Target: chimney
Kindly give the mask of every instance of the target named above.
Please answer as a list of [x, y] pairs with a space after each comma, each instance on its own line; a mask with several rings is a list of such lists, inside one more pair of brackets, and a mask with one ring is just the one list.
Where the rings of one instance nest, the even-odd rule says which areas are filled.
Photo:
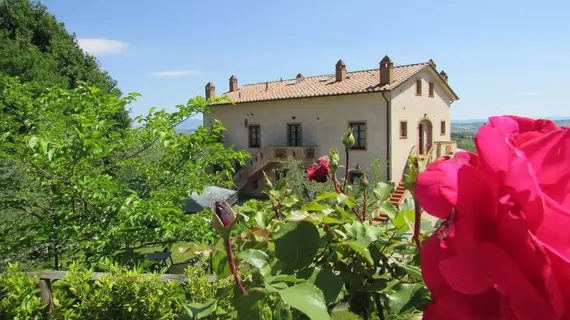
[[444, 72], [446, 71], [442, 71], [441, 70], [440, 75], [447, 83], [448, 81], [448, 75]]
[[304, 80], [304, 75], [303, 77], [302, 73], [299, 73], [296, 77], [297, 80]]
[[265, 85], [265, 90], [267, 91], [269, 88], [269, 82], [266, 82]]
[[432, 66], [433, 65], [434, 68], [437, 69], [437, 66], [434, 60], [432, 59], [430, 59], [429, 62]]
[[394, 70], [393, 61], [387, 56], [386, 56], [381, 60], [380, 65], [380, 71], [379, 69], [380, 77], [380, 84], [381, 86], [388, 85], [393, 83], [395, 79], [394, 74]]
[[336, 77], [336, 81], [339, 82], [344, 80], [347, 78], [346, 71], [346, 64], [341, 60], [339, 60], [336, 64], [336, 73], [335, 71]]
[[210, 82], [206, 84], [205, 89], [205, 95], [206, 99], [214, 98], [215, 96], [215, 86], [213, 85], [214, 84]]
[[237, 91], [238, 87], [238, 82], [237, 77], [234, 76], [236, 75], [232, 75], [229, 79], [229, 91], [232, 92]]

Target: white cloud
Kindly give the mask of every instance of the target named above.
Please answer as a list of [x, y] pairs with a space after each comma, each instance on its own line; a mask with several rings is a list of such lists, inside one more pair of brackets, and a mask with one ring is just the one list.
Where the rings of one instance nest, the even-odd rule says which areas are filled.
[[526, 96], [535, 96], [541, 94], [541, 92], [524, 92], [519, 95]]
[[101, 38], [79, 38], [78, 43], [81, 48], [87, 52], [94, 55], [105, 55], [118, 54], [122, 53], [126, 51], [128, 47], [126, 43], [117, 40], [113, 40]]
[[155, 72], [151, 73], [151, 76], [156, 77], [181, 77], [195, 75], [199, 74], [199, 72], [195, 70], [173, 70], [169, 71]]

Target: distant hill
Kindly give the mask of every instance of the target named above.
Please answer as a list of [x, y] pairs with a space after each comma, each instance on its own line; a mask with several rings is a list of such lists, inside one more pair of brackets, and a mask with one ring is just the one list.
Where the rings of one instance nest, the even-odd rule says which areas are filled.
[[[455, 133], [462, 133], [475, 134], [482, 125], [488, 121], [486, 120], [452, 120], [451, 125], [451, 131]], [[561, 117], [550, 117], [558, 126], [565, 126], [570, 127], [570, 119]]]
[[203, 120], [201, 119], [187, 119], [187, 120], [183, 122], [175, 128], [178, 130], [183, 131], [192, 131], [196, 129], [203, 124]]

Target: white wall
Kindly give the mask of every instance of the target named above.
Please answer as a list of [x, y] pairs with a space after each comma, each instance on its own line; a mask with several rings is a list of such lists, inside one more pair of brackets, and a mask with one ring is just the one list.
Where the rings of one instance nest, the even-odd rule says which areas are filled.
[[[391, 107], [392, 115], [392, 128], [391, 132], [392, 140], [392, 164], [391, 168], [392, 172], [391, 176], [393, 181], [400, 181], [406, 159], [412, 147], [419, 143], [419, 137], [418, 130], [419, 124], [422, 119], [428, 119], [432, 124], [432, 137], [434, 142], [439, 141], [450, 141], [450, 128], [451, 113], [450, 104], [451, 96], [437, 78], [438, 76], [429, 67], [395, 89], [392, 93], [392, 103]], [[408, 121], [408, 134], [406, 139], [400, 139], [400, 121]], [[419, 78], [422, 82], [422, 96], [416, 96], [416, 82]], [[429, 82], [434, 82], [435, 88], [433, 97], [429, 97]], [[445, 134], [442, 135], [440, 129], [440, 123], [443, 119], [446, 127]]]
[[248, 128], [243, 125], [246, 118], [250, 125], [259, 124], [261, 129], [261, 148], [269, 146], [283, 146], [287, 144], [287, 123], [300, 123], [302, 127], [302, 142], [304, 146], [317, 146], [316, 158], [327, 153], [330, 147], [335, 146], [340, 150], [342, 163], [344, 163], [344, 147], [341, 141], [350, 121], [366, 121], [367, 137], [367, 150], [351, 150], [350, 166], [358, 165], [363, 168], [368, 168], [375, 157], [386, 159], [386, 103], [380, 92], [370, 94], [359, 94], [301, 99], [295, 99], [214, 106], [209, 114], [204, 114], [204, 125], [210, 125], [214, 119], [220, 120], [227, 129], [223, 141], [226, 146], [234, 145], [237, 150], [244, 149], [254, 155], [260, 148], [248, 148]]

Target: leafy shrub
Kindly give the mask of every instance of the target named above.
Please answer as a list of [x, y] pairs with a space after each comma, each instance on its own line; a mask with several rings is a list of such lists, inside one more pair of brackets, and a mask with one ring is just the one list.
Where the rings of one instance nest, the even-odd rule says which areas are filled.
[[[251, 201], [233, 208], [217, 203], [212, 225], [221, 236], [212, 259], [213, 268], [220, 278], [233, 275], [235, 285], [232, 303], [238, 318], [257, 319], [273, 318], [290, 319], [306, 318], [315, 319], [347, 318], [354, 319], [406, 319], [420, 314], [429, 297], [419, 269], [419, 245], [434, 230], [432, 223], [421, 220], [421, 208], [410, 198], [397, 207], [388, 202], [396, 184], [379, 181], [372, 186], [366, 176], [346, 185], [336, 178], [336, 171], [340, 168], [338, 151], [332, 148], [328, 156], [322, 156], [310, 169], [310, 177], [322, 191], [317, 195], [304, 195], [308, 200], [304, 201], [293, 191], [308, 185], [300, 179], [306, 177], [295, 167], [286, 172], [297, 184], [292, 188], [285, 177], [275, 182], [266, 177], [268, 202]], [[411, 190], [418, 174], [426, 165], [417, 158], [411, 156], [406, 166], [405, 185]], [[245, 222], [251, 228], [235, 237], [232, 228]], [[343, 140], [348, 154], [354, 140], [349, 130]], [[202, 316], [212, 315], [217, 308], [202, 308]]]
[[63, 279], [55, 282], [53, 286], [54, 306], [51, 315], [51, 319], [176, 319], [181, 312], [184, 293], [183, 287], [174, 282], [161, 282], [156, 274], [142, 278], [139, 271], [121, 269], [115, 266], [111, 268], [110, 273], [95, 281], [90, 281], [91, 271], [80, 270], [73, 265], [70, 274]]
[[39, 278], [31, 278], [26, 274], [18, 271], [18, 264], [10, 264], [6, 272], [0, 276], [0, 319], [41, 319], [41, 312], [44, 307], [38, 295], [38, 291], [36, 288], [39, 282]]
[[227, 280], [209, 281], [203, 267], [191, 267], [187, 268], [188, 281], [182, 284], [173, 282], [161, 282], [156, 274], [142, 277], [140, 271], [121, 268], [116, 265], [108, 266], [108, 274], [95, 281], [91, 281], [92, 271], [72, 264], [68, 275], [64, 279], [52, 282], [53, 305], [47, 307], [43, 305], [36, 289], [40, 279], [29, 277], [26, 273], [19, 271], [17, 265], [10, 265], [6, 273], [0, 275], [0, 319], [59, 319], [139, 319], [143, 320], [170, 319], [193, 319], [195, 314], [198, 314], [201, 307], [215, 301], [218, 312], [211, 319], [235, 317], [235, 311], [231, 304], [233, 283]]

